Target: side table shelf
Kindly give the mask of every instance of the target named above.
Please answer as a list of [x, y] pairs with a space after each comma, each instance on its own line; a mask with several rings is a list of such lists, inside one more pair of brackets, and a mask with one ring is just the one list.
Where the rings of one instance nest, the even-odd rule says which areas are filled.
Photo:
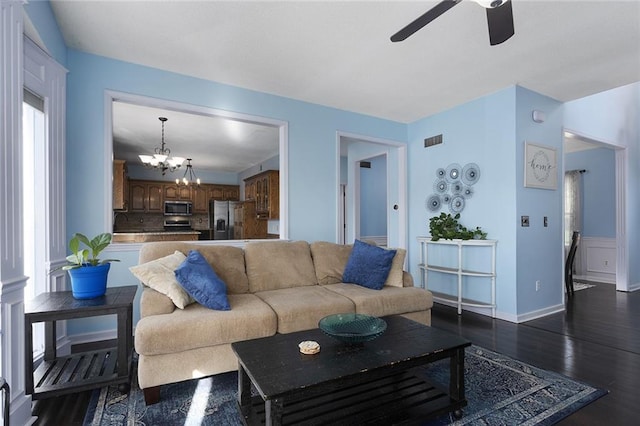
[[[453, 275], [457, 276], [457, 286], [455, 294], [449, 294], [429, 289], [433, 295], [435, 301], [446, 302], [455, 304], [460, 315], [464, 306], [487, 308], [491, 309], [491, 316], [495, 318], [496, 308], [496, 250], [497, 240], [463, 240], [457, 239], [432, 241], [430, 237], [417, 237], [420, 249], [420, 262], [418, 266], [420, 270], [421, 288], [428, 289], [428, 272], [432, 272]], [[463, 297], [464, 277], [476, 277], [488, 279], [490, 283], [491, 299], [487, 301], [474, 300]], [[491, 262], [487, 269], [481, 270], [470, 270], [463, 267], [464, 263], [465, 249], [470, 247], [484, 247], [491, 251]], [[428, 258], [429, 246], [437, 247], [438, 246], [452, 246], [457, 248], [457, 264], [453, 266], [446, 266], [430, 263]]]
[[[97, 298], [80, 300], [73, 298], [71, 291], [42, 293], [26, 304], [25, 311], [25, 392], [32, 395], [32, 399], [40, 399], [97, 388], [110, 384], [118, 384], [121, 392], [126, 393], [130, 390], [131, 367], [133, 342], [132, 329], [132, 308], [137, 286], [109, 287], [105, 295]], [[117, 347], [79, 353], [68, 356], [56, 356], [56, 321], [113, 314], [117, 315]], [[38, 322], [45, 322], [45, 350], [43, 362], [33, 371], [32, 342], [33, 338], [32, 325]]]

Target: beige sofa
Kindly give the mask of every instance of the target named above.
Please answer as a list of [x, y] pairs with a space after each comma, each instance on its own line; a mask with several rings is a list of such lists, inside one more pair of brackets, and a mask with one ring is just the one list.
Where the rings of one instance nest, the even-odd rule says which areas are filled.
[[160, 385], [237, 370], [237, 360], [231, 348], [233, 342], [316, 328], [321, 317], [336, 313], [353, 312], [379, 316], [399, 314], [424, 324], [430, 325], [430, 312], [433, 302], [431, 292], [413, 286], [413, 277], [403, 270], [405, 251], [399, 249], [393, 261], [393, 266], [383, 290], [373, 290], [354, 284], [341, 283], [342, 275], [352, 247], [325, 242], [303, 242], [270, 241], [247, 243], [244, 249], [238, 247], [177, 242], [156, 242], [143, 245], [138, 259], [141, 264], [170, 255], [177, 250], [185, 254], [194, 249], [200, 251], [226, 285], [231, 311], [216, 311], [193, 302], [182, 309], [177, 308], [169, 297], [144, 285], [140, 303], [141, 317], [135, 328], [135, 349], [139, 355], [138, 372], [139, 387], [143, 389], [147, 404], [159, 402]]

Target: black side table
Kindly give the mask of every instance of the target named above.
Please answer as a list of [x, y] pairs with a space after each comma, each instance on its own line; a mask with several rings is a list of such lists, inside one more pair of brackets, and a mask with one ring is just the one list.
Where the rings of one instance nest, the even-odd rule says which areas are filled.
[[[97, 298], [81, 300], [73, 298], [71, 291], [52, 292], [40, 294], [25, 305], [25, 352], [26, 394], [32, 394], [33, 399], [40, 399], [102, 387], [111, 384], [119, 384], [119, 390], [124, 393], [128, 393], [130, 386], [133, 336], [132, 335], [132, 305], [138, 286], [107, 287], [106, 295]], [[112, 314], [117, 314], [117, 347], [74, 354], [61, 357], [56, 357], [56, 321]], [[44, 360], [34, 372], [33, 366], [33, 340], [32, 323], [45, 322], [45, 347]]]

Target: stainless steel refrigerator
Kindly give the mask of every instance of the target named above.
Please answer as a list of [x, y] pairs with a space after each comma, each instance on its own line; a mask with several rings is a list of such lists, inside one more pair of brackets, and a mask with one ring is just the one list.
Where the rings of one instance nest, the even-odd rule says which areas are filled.
[[209, 225], [212, 230], [213, 238], [215, 240], [228, 240], [234, 238], [234, 209], [237, 203], [234, 201], [221, 201], [211, 200], [209, 204]]

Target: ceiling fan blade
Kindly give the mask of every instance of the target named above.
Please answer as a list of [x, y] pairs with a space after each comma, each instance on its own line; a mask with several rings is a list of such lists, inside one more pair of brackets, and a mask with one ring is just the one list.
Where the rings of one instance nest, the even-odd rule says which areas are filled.
[[443, 0], [431, 9], [419, 17], [396, 33], [390, 37], [392, 42], [398, 42], [404, 40], [444, 13], [463, 0]]
[[509, 0], [502, 5], [496, 8], [492, 8], [486, 9], [488, 26], [490, 41], [490, 45], [496, 45], [502, 43], [514, 35], [514, 26], [512, 8], [512, 2]]

